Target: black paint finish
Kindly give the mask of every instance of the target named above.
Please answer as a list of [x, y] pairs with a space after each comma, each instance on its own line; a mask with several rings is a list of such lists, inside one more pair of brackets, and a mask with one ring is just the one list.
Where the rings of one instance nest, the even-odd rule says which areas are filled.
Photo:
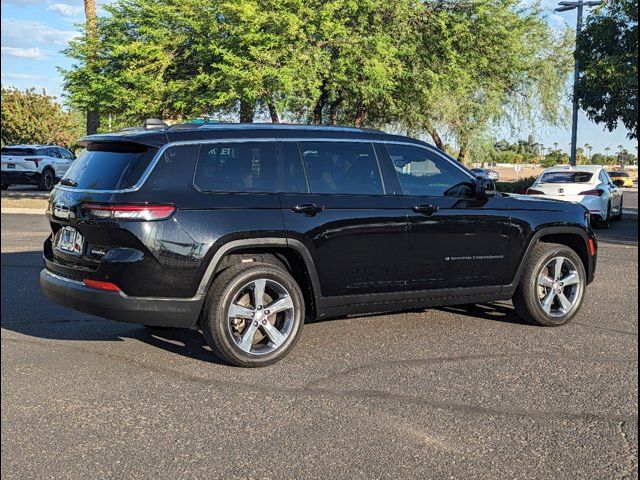
[[[232, 245], [245, 249], [291, 249], [302, 259], [312, 284], [317, 316], [324, 316], [509, 298], [523, 261], [532, 243], [548, 235], [571, 237], [587, 253], [589, 239], [595, 239], [583, 206], [529, 197], [475, 194], [459, 197], [427, 197], [403, 195], [390, 158], [385, 153], [384, 142], [402, 142], [426, 148], [445, 158], [433, 147], [409, 138], [365, 130], [231, 125], [219, 128], [131, 133], [118, 137], [102, 136], [88, 137], [85, 142], [126, 142], [143, 143], [161, 149], [157, 163], [137, 188], [116, 192], [79, 191], [59, 185], [51, 192], [48, 215], [53, 235], [44, 245], [45, 270], [56, 275], [56, 284], [48, 287], [55, 301], [113, 318], [136, 321], [134, 316], [121, 312], [129, 299], [146, 299], [134, 308], [144, 308], [152, 298], [176, 299], [178, 312], [186, 299], [194, 299], [184, 310], [186, 316], [200, 305], [220, 257], [215, 254]], [[380, 195], [312, 194], [305, 179], [291, 180], [290, 175], [304, 175], [304, 168], [283, 174], [283, 152], [295, 150], [298, 140], [327, 141], [331, 139], [373, 143], [385, 191]], [[278, 142], [278, 183], [298, 192], [244, 193], [203, 192], [194, 187], [193, 174], [201, 144], [231, 139]], [[161, 221], [106, 221], [86, 218], [79, 206], [86, 202], [113, 204], [172, 204], [177, 210], [169, 219]], [[108, 293], [109, 298], [117, 298], [118, 314], [110, 315], [104, 304], [83, 306], [82, 299], [108, 294], [83, 287], [66, 298], [60, 278], [73, 280], [92, 279], [113, 282], [121, 288], [122, 294]], [[64, 225], [73, 225], [84, 236], [86, 248], [80, 256], [66, 254], [53, 247]], [[584, 257], [590, 281], [595, 270], [595, 255]], [[176, 319], [175, 325], [193, 325], [198, 318]], [[49, 282], [51, 275], [43, 275], [41, 282]], [[188, 142], [183, 145], [166, 145], [173, 142]], [[139, 312], [147, 321], [153, 316]], [[470, 185], [476, 182], [469, 172]]]

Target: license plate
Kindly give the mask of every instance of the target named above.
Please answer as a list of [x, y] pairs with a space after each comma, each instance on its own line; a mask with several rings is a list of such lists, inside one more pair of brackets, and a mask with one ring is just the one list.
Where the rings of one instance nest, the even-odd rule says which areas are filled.
[[6, 168], [11, 169], [15, 169], [16, 165], [15, 163], [9, 163], [5, 165], [8, 167]]
[[61, 231], [58, 239], [58, 243], [57, 247], [62, 251], [78, 255], [82, 254], [83, 250], [83, 244], [84, 240], [82, 235], [76, 229], [72, 227], [64, 226]]

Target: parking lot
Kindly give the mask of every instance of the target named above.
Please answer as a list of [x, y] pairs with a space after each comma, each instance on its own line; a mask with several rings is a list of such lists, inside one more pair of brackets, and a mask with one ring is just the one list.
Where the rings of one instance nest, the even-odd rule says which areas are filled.
[[41, 245], [49, 230], [42, 214], [2, 213], [2, 473], [4, 478], [566, 478], [637, 478], [638, 406], [638, 238], [637, 189], [625, 192], [625, 220], [598, 234], [600, 243], [598, 271], [580, 314], [566, 327], [548, 329], [521, 324], [509, 303], [456, 307], [308, 323], [295, 350], [280, 363], [261, 369], [240, 369], [221, 364], [211, 353], [198, 332], [178, 329], [156, 330], [108, 321], [56, 306], [41, 296], [38, 284]]

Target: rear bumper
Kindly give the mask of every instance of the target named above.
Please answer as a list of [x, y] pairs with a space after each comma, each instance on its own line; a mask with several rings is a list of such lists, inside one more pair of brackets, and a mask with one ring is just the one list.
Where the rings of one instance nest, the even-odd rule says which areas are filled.
[[1, 179], [1, 184], [5, 185], [9, 184], [14, 185], [23, 185], [36, 184], [39, 182], [41, 175], [39, 172], [35, 171], [6, 171], [2, 170], [0, 175]]
[[119, 292], [102, 291], [87, 287], [82, 282], [65, 278], [43, 269], [40, 274], [40, 283], [43, 294], [56, 303], [86, 313], [117, 321], [157, 326], [176, 327], [195, 327], [197, 323], [205, 298], [171, 298], [131, 297]]

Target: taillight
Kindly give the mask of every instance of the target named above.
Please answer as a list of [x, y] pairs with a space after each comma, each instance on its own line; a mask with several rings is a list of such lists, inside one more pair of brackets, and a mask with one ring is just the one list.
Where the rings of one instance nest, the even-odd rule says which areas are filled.
[[528, 188], [526, 192], [527, 195], [544, 195], [545, 193], [539, 190]]
[[171, 205], [147, 205], [125, 204], [121, 205], [115, 204], [82, 204], [81, 207], [85, 214], [97, 218], [120, 220], [141, 220], [145, 221], [162, 220], [171, 216], [175, 210], [175, 207]]
[[83, 279], [83, 283], [88, 287], [100, 290], [119, 292], [120, 288], [112, 282], [101, 281], [88, 279]]
[[33, 161], [35, 165], [37, 169], [39, 165], [39, 162], [43, 160], [43, 158], [35, 157], [31, 157], [33, 158], [25, 158], [26, 161]]
[[600, 189], [593, 189], [595, 190], [590, 190], [581, 192], [579, 195], [584, 196], [597, 196], [599, 197], [603, 195], [604, 193], [604, 191]]

